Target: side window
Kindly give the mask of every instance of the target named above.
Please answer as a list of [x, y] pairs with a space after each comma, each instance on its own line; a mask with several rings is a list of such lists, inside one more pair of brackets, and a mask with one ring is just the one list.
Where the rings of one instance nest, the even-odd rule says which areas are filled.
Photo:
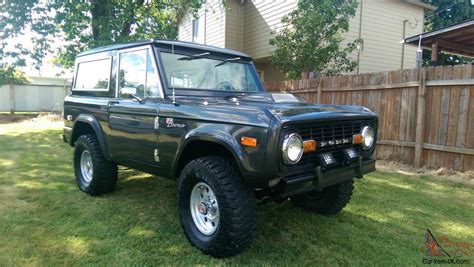
[[146, 50], [139, 50], [135, 51], [120, 53], [119, 80], [119, 94], [121, 97], [127, 94], [133, 94], [139, 97], [145, 97], [146, 71]]
[[111, 58], [106, 58], [98, 60], [88, 61], [79, 63], [77, 67], [77, 74], [75, 85], [73, 90], [81, 91], [108, 91], [109, 89], [110, 78], [111, 62]]
[[148, 50], [147, 55], [147, 77], [146, 86], [147, 90], [146, 91], [146, 95], [150, 97], [156, 97], [160, 96], [161, 89], [161, 85], [159, 77], [158, 71], [155, 64], [153, 64], [153, 60], [155, 60], [150, 50]]
[[159, 79], [158, 72], [152, 61], [153, 59], [149, 50], [147, 49], [133, 51], [120, 53], [119, 80], [119, 96], [123, 98], [127, 94], [133, 94], [139, 97], [143, 98], [147, 96], [150, 97], [160, 96], [161, 86]]

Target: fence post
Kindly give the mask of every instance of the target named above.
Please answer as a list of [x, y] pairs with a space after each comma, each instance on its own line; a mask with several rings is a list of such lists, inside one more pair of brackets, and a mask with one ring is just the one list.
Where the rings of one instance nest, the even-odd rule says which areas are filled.
[[10, 90], [10, 114], [14, 114], [15, 112], [15, 99], [14, 84], [12, 83], [9, 84]]
[[423, 149], [424, 130], [425, 110], [425, 105], [426, 83], [426, 73], [424, 68], [420, 68], [419, 75], [419, 85], [417, 93], [416, 131], [415, 134], [415, 148], [414, 163], [415, 167], [420, 167], [422, 162], [423, 153], [422, 149]]
[[68, 82], [66, 78], [63, 83], [64, 96], [65, 98], [68, 94], [68, 90], [67, 83]]
[[320, 104], [321, 104], [321, 89], [322, 91], [321, 85], [322, 81], [322, 77], [320, 75], [318, 84], [317, 89], [317, 102], [315, 103]]

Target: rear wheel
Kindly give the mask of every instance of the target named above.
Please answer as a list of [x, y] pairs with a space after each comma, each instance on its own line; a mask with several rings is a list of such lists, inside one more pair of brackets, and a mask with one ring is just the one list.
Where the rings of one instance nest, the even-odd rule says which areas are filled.
[[310, 192], [294, 196], [291, 197], [291, 201], [296, 205], [310, 211], [322, 214], [335, 214], [341, 211], [349, 202], [351, 198], [353, 192], [354, 186], [354, 180], [344, 182], [326, 188], [319, 192], [315, 191]]
[[91, 195], [99, 195], [111, 192], [115, 189], [118, 174], [117, 173], [117, 165], [114, 163], [106, 159], [101, 151], [99, 142], [94, 134], [86, 134], [79, 137], [75, 143], [74, 158], [74, 167], [77, 186], [83, 191]]
[[196, 159], [188, 163], [181, 173], [178, 183], [178, 201], [181, 224], [189, 241], [205, 253], [215, 257], [228, 257], [239, 253], [249, 246], [252, 239], [256, 220], [255, 208], [256, 204], [253, 190], [247, 187], [242, 183], [240, 175], [233, 164], [224, 158], [215, 156], [209, 156]]

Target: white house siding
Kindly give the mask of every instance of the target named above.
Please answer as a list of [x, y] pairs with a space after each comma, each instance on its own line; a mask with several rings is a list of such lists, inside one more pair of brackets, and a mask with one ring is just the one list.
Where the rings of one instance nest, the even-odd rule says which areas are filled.
[[[197, 14], [202, 26], [204, 35], [200, 43], [221, 47], [225, 47], [225, 8], [220, 0], [212, 0], [206, 2]], [[192, 22], [195, 18], [188, 12], [181, 20], [179, 24], [178, 31], [178, 39], [184, 41], [192, 41], [192, 37], [193, 31]]]
[[[245, 52], [254, 58], [257, 68], [264, 72], [265, 80], [281, 80], [285, 77], [272, 66], [269, 61], [273, 48], [269, 43], [272, 31], [277, 31], [282, 28], [281, 18], [286, 15], [297, 7], [297, 0], [277, 0], [273, 1], [265, 0], [244, 1], [236, 0], [228, 0], [225, 8], [220, 4], [221, 0], [207, 1], [206, 26], [206, 34], [205, 43], [238, 50]], [[358, 0], [359, 4], [363, 1], [361, 37], [364, 43], [360, 51], [359, 73], [374, 72], [400, 69], [402, 58], [402, 46], [400, 42], [403, 38], [403, 21], [407, 19], [405, 36], [412, 36], [422, 32], [424, 11], [422, 7], [408, 3], [403, 0]], [[360, 12], [360, 4], [355, 17], [351, 18], [349, 31], [343, 35], [346, 43], [359, 38]], [[179, 40], [192, 41], [192, 19], [188, 14], [181, 22], [179, 29]], [[404, 68], [414, 68], [416, 63], [416, 48], [411, 46], [405, 46], [404, 61]], [[358, 50], [352, 56], [357, 60]], [[204, 13], [202, 8], [199, 13], [202, 18]]]
[[264, 82], [267, 81], [277, 81], [284, 80], [286, 76], [273, 65], [271, 63], [269, 59], [267, 58], [268, 59], [254, 61], [255, 68], [261, 73], [260, 77]]
[[178, 40], [187, 41], [192, 41], [192, 17], [190, 13], [186, 13], [182, 19], [181, 20], [178, 27]]
[[[424, 12], [423, 8], [400, 0], [363, 0], [363, 4], [359, 6], [355, 16], [350, 21], [349, 31], [343, 35], [345, 44], [359, 38], [360, 10], [362, 5], [362, 26], [361, 37], [364, 42], [360, 52], [359, 73], [375, 72], [400, 69], [402, 58], [402, 46], [400, 42], [403, 38], [403, 21], [407, 20], [411, 23], [406, 23], [405, 36], [411, 36], [421, 33], [423, 29], [423, 20]], [[279, 80], [284, 79], [283, 75], [279, 75], [274, 68], [270, 68], [268, 57], [271, 55], [272, 49], [268, 42], [270, 36], [268, 28], [275, 30], [281, 28], [281, 18], [295, 8], [297, 1], [286, 1], [284, 8], [281, 1], [273, 2], [249, 1], [246, 6], [244, 37], [244, 50], [256, 59], [258, 68], [264, 71], [265, 80]], [[414, 68], [416, 64], [416, 48], [412, 46], [405, 46], [404, 59], [404, 68]], [[352, 58], [357, 59], [358, 51], [354, 51]], [[263, 18], [266, 23], [258, 22], [258, 18]]]
[[282, 27], [281, 18], [296, 8], [297, 4], [297, 0], [282, 1], [284, 0], [270, 1], [257, 0], [253, 1], [245, 1], [244, 42], [244, 51], [256, 59], [267, 57], [271, 55], [273, 48], [269, 43], [271, 36], [271, 31], [276, 31]]
[[227, 2], [226, 11], [225, 38], [225, 47], [228, 48], [240, 51], [244, 51], [244, 35], [245, 5], [242, 1], [231, 0]]
[[[222, 47], [225, 47], [225, 18], [226, 20], [225, 11], [225, 7], [222, 5], [220, 0], [213, 0], [207, 2], [205, 6], [207, 11], [205, 15], [206, 19], [206, 44], [211, 45]], [[204, 15], [201, 8], [200, 14], [201, 18]]]
[[[402, 44], [399, 43], [403, 38], [403, 21], [407, 20], [411, 23], [406, 23], [406, 31], [405, 36], [412, 36], [423, 32], [423, 20], [424, 12], [423, 8], [397, 0], [363, 0], [362, 21], [362, 26], [361, 37], [364, 42], [360, 57], [359, 70], [360, 73], [383, 71], [401, 69], [402, 51]], [[405, 46], [404, 64], [404, 68], [414, 68], [416, 64], [416, 48], [412, 46]], [[356, 16], [351, 19], [349, 32], [345, 34], [345, 40], [352, 40], [358, 38], [359, 28], [359, 20], [360, 10], [358, 10]]]

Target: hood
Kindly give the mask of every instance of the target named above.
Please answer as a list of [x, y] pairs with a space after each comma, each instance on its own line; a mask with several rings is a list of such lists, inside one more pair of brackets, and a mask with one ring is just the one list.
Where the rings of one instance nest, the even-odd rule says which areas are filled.
[[360, 106], [336, 105], [308, 103], [300, 97], [292, 94], [274, 93], [260, 93], [256, 94], [248, 94], [229, 99], [231, 105], [235, 104], [265, 108], [283, 122], [290, 121], [299, 121], [325, 119], [344, 119], [348, 117], [372, 117], [376, 115], [373, 112], [367, 108]]
[[235, 97], [210, 97], [180, 96], [177, 101], [180, 105], [176, 108], [171, 106], [169, 110], [165, 109], [161, 111], [164, 116], [178, 116], [211, 120], [220, 121], [224, 120], [230, 123], [235, 123], [267, 127], [272, 117], [276, 117], [281, 123], [326, 120], [363, 119], [376, 117], [374, 113], [368, 109], [360, 106], [324, 105], [309, 103], [297, 96], [291, 94], [271, 93], [254, 93], [250, 94], [235, 95]]

